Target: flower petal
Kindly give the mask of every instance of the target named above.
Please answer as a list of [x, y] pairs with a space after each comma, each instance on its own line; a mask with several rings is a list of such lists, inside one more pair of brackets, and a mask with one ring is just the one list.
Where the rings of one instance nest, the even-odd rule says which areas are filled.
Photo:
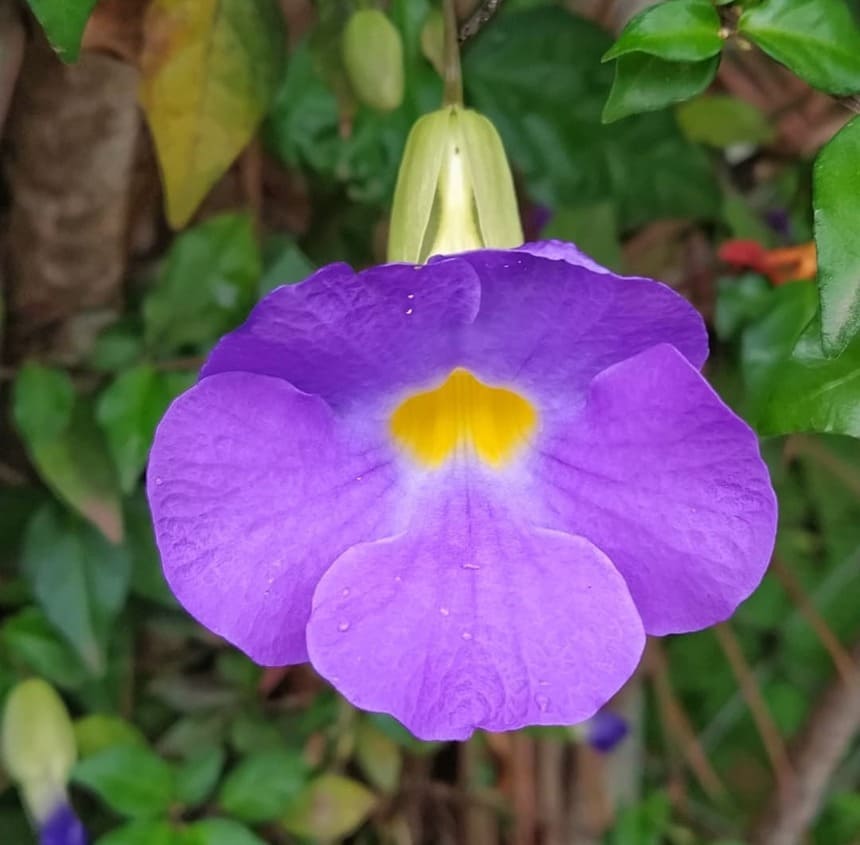
[[559, 240], [547, 240], [526, 243], [516, 249], [533, 255], [554, 260], [560, 260], [592, 270], [599, 273], [610, 274], [610, 270], [599, 264], [571, 243]]
[[586, 267], [516, 251], [485, 251], [464, 254], [462, 258], [475, 268], [481, 281], [481, 303], [479, 313], [470, 329], [466, 365], [487, 382], [540, 388], [547, 395], [554, 392], [567, 407], [583, 398], [591, 379], [602, 370], [660, 343], [671, 343], [698, 368], [707, 357], [707, 334], [701, 317], [685, 299], [664, 285], [646, 279], [625, 277], [606, 272], [596, 273]]
[[449, 476], [438, 488], [410, 531], [395, 538], [353, 547], [343, 555], [323, 577], [317, 589], [307, 638], [312, 664], [359, 708], [390, 713], [422, 739], [465, 739], [477, 728], [496, 731], [516, 729], [527, 724], [569, 724], [588, 718], [615, 693], [634, 671], [644, 646], [643, 627], [623, 581], [608, 559], [584, 538], [525, 526], [473, 482]]
[[431, 266], [385, 265], [356, 274], [345, 264], [328, 265], [301, 284], [278, 288], [258, 304], [244, 324], [219, 342], [203, 369], [202, 378], [226, 371], [243, 371], [280, 377], [306, 393], [321, 395], [337, 411], [356, 401], [372, 401], [380, 392], [388, 396], [400, 389], [415, 387], [452, 370], [458, 362], [459, 332], [475, 317], [480, 299], [480, 285], [468, 262], [451, 260]]
[[157, 430], [147, 475], [149, 499], [166, 578], [178, 599], [195, 618], [264, 665], [279, 665], [307, 660], [304, 632], [314, 588], [325, 569], [350, 545], [394, 533], [386, 503], [393, 471], [387, 449], [370, 443], [357, 432], [338, 430], [331, 411], [321, 399], [303, 394], [283, 380], [245, 373], [227, 373], [205, 379], [175, 401]]
[[754, 432], [724, 404], [693, 366], [674, 348], [664, 343], [598, 375], [591, 384], [584, 409], [575, 421], [547, 425], [540, 443], [534, 495], [543, 497], [552, 527], [584, 535], [607, 554], [624, 577], [650, 635], [696, 630], [726, 619], [762, 579], [772, 551], [776, 527], [776, 501]]

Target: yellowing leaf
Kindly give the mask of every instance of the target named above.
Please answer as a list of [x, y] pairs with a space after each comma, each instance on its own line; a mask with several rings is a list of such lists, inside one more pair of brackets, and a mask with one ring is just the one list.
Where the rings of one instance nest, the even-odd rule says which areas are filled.
[[204, 197], [250, 141], [275, 92], [283, 66], [285, 40], [282, 17], [276, 0], [154, 0], [146, 16], [142, 72], [141, 100], [153, 135], [164, 180], [168, 221], [177, 229], [187, 223]]

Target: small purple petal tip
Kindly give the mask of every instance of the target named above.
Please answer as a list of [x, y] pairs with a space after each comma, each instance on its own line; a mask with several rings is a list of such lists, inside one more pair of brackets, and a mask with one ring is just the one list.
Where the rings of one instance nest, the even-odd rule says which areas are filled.
[[87, 837], [84, 827], [69, 804], [63, 803], [56, 808], [41, 826], [39, 832], [39, 845], [87, 845]]
[[629, 725], [625, 719], [611, 710], [602, 709], [586, 723], [586, 740], [591, 747], [602, 753], [608, 753], [615, 749], [620, 742], [629, 734]]

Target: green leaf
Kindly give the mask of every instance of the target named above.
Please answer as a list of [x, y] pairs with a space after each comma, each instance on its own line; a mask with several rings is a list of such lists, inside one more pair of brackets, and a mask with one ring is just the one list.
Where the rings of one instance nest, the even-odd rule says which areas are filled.
[[146, 746], [145, 738], [139, 729], [120, 717], [106, 714], [91, 714], [77, 720], [74, 726], [79, 756], [83, 759], [115, 746], [126, 745]]
[[679, 62], [693, 62], [712, 57], [721, 52], [723, 41], [719, 34], [720, 28], [720, 19], [710, 0], [667, 0], [642, 11], [629, 21], [614, 46], [603, 56], [603, 62], [634, 52], [642, 52], [667, 60]]
[[617, 210], [611, 199], [596, 204], [571, 208], [558, 208], [554, 210], [550, 222], [540, 237], [564, 240], [574, 243], [589, 256], [606, 267], [620, 271], [622, 266], [620, 235], [618, 228]]
[[822, 317], [822, 339], [825, 352], [831, 356], [840, 354], [860, 331], [860, 239], [857, 226], [860, 219], [860, 115], [840, 131], [819, 154], [814, 170], [815, 236], [818, 254], [819, 274], [818, 278]]
[[8, 618], [0, 629], [0, 641], [6, 654], [16, 663], [22, 663], [25, 667], [60, 687], [71, 689], [80, 687], [88, 678], [90, 674], [73, 649], [60, 638], [42, 611], [35, 607], [28, 607], [17, 614]]
[[718, 294], [714, 317], [714, 326], [717, 336], [724, 341], [732, 340], [746, 324], [762, 315], [772, 303], [772, 288], [764, 277], [753, 273], [749, 273], [737, 278], [733, 277], [723, 278], [718, 281]]
[[337, 839], [347, 836], [361, 825], [376, 805], [377, 798], [361, 784], [348, 778], [332, 774], [324, 774], [314, 780], [297, 799], [281, 821], [287, 831], [296, 835], [324, 841]]
[[133, 818], [158, 816], [167, 812], [174, 797], [175, 787], [174, 773], [170, 766], [154, 753], [146, 748], [126, 744], [106, 749], [79, 762], [72, 773], [72, 780], [96, 793], [112, 810], [124, 816]]
[[364, 774], [373, 785], [384, 792], [393, 793], [398, 787], [402, 765], [402, 759], [399, 747], [395, 742], [379, 730], [370, 721], [364, 720], [359, 724], [356, 734], [356, 758]]
[[234, 820], [215, 818], [208, 818], [189, 825], [188, 832], [194, 845], [237, 845], [266, 845], [265, 841], [260, 838], [244, 825]]
[[680, 62], [668, 61], [645, 54], [636, 53], [622, 56], [617, 60], [615, 80], [603, 112], [603, 121], [610, 123], [637, 113], [657, 110], [692, 97], [706, 89], [714, 79], [719, 63], [719, 57], [697, 62]]
[[16, 425], [28, 448], [29, 453], [41, 477], [58, 496], [98, 527], [107, 538], [114, 542], [122, 540], [123, 528], [120, 496], [114, 467], [88, 406], [82, 399], [76, 399], [67, 374], [28, 363], [16, 377], [13, 400], [13, 414]]
[[63, 61], [72, 62], [78, 58], [82, 38], [86, 24], [98, 0], [28, 0], [31, 9], [45, 31], [48, 39]]
[[111, 626], [124, 604], [130, 578], [130, 560], [125, 550], [109, 543], [90, 526], [52, 504], [48, 504], [37, 512], [28, 525], [22, 549], [21, 566], [37, 600], [48, 618], [74, 648], [93, 675], [102, 675], [106, 666], [106, 649]]
[[604, 31], [558, 7], [543, 7], [501, 16], [477, 38], [464, 57], [464, 76], [470, 103], [495, 123], [510, 157], [522, 175], [532, 198], [552, 208], [574, 208], [612, 200], [616, 207], [622, 232], [661, 217], [713, 218], [719, 214], [719, 196], [711, 162], [703, 150], [684, 140], [670, 111], [633, 116], [621, 124], [601, 125], [601, 113], [612, 84], [613, 69], [599, 59], [612, 43]]
[[844, 0], [765, 0], [760, 4], [747, 9], [739, 19], [738, 30], [775, 59], [788, 67], [812, 86], [831, 93], [847, 95], [860, 92], [860, 32]]
[[126, 495], [136, 487], [147, 460], [155, 429], [173, 397], [165, 377], [150, 365], [142, 364], [123, 373], [102, 392], [96, 406], [96, 417], [104, 431], [118, 471], [121, 488]]
[[264, 241], [263, 250], [263, 272], [259, 284], [258, 292], [261, 297], [267, 294], [279, 286], [297, 283], [306, 279], [317, 269], [316, 265], [307, 257], [293, 240], [283, 235], [273, 235]]
[[136, 594], [166, 607], [175, 608], [177, 603], [164, 577], [160, 556], [155, 541], [151, 516], [146, 498], [142, 491], [138, 493], [126, 501], [125, 517], [127, 529], [127, 544], [132, 560], [131, 587]]
[[677, 106], [678, 119], [682, 130], [691, 141], [706, 144], [723, 149], [736, 144], [764, 144], [773, 138], [773, 129], [761, 111], [747, 102], [728, 95], [705, 95]]
[[195, 807], [201, 804], [208, 798], [215, 786], [221, 774], [225, 760], [224, 750], [218, 746], [205, 747], [192, 754], [179, 765], [177, 772], [177, 800], [186, 806]]
[[308, 768], [302, 757], [297, 753], [281, 749], [273, 749], [248, 756], [229, 774], [222, 785], [219, 795], [219, 805], [228, 813], [243, 821], [254, 823], [272, 820], [283, 814], [303, 788], [307, 780]]
[[214, 217], [178, 236], [171, 248], [154, 288], [144, 303], [143, 312], [148, 346], [162, 356], [187, 347], [197, 348], [210, 343], [243, 319], [254, 300], [255, 289], [261, 272], [261, 258], [250, 216], [242, 212]]
[[143, 820], [131, 822], [108, 833], [98, 839], [96, 845], [180, 845], [180, 836], [168, 822]]
[[141, 62], [142, 76], [141, 100], [153, 134], [164, 179], [168, 220], [176, 228], [186, 225], [205, 196], [254, 135], [274, 95], [283, 70], [285, 39], [283, 20], [277, 0], [153, 0], [145, 19], [145, 44]]

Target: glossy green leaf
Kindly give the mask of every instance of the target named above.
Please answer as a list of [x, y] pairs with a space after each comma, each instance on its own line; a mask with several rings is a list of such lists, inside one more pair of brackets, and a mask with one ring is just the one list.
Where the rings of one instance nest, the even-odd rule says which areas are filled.
[[122, 539], [123, 525], [120, 496], [115, 470], [100, 432], [86, 403], [74, 395], [74, 390], [67, 374], [29, 363], [21, 369], [15, 383], [13, 401], [13, 414], [16, 425], [28, 448], [29, 453], [43, 480], [63, 500], [97, 526], [108, 539], [116, 543]]
[[117, 828], [98, 839], [95, 845], [183, 845], [178, 833], [167, 821], [153, 820], [134, 821]]
[[28, 525], [22, 549], [21, 566], [36, 598], [47, 617], [75, 649], [91, 673], [101, 675], [106, 668], [106, 649], [110, 630], [125, 601], [130, 578], [130, 559], [125, 549], [109, 543], [94, 529], [71, 514], [50, 503], [38, 511]]
[[170, 250], [154, 288], [144, 303], [143, 312], [148, 346], [162, 356], [188, 347], [195, 348], [211, 343], [226, 331], [232, 328], [245, 316], [253, 301], [261, 269], [261, 260], [251, 218], [243, 213], [219, 215], [179, 235]]
[[719, 57], [697, 62], [681, 62], [669, 61], [645, 54], [634, 53], [621, 56], [617, 61], [615, 79], [603, 112], [603, 121], [610, 123], [637, 113], [657, 110], [690, 98], [704, 91], [714, 79], [719, 63]]
[[361, 103], [382, 111], [389, 111], [398, 107], [403, 100], [404, 90], [403, 44], [400, 32], [381, 10], [372, 8], [359, 9], [350, 16], [342, 35], [342, 59], [349, 81], [357, 98]]
[[612, 84], [613, 68], [599, 61], [612, 42], [603, 30], [556, 7], [542, 7], [501, 16], [485, 29], [464, 56], [464, 75], [469, 103], [492, 120], [503, 140], [504, 147], [534, 199], [552, 208], [585, 206], [611, 199], [616, 204], [620, 229], [627, 230], [660, 217], [712, 218], [719, 213], [718, 193], [711, 163], [703, 150], [682, 138], [672, 113], [667, 111], [633, 116], [619, 124], [601, 125], [601, 113]]
[[376, 805], [377, 799], [369, 790], [357, 781], [339, 775], [324, 774], [312, 781], [281, 820], [287, 831], [296, 835], [324, 841], [337, 839], [347, 836], [361, 825]]
[[112, 810], [126, 817], [147, 818], [160, 815], [167, 812], [174, 797], [175, 789], [175, 778], [172, 768], [153, 752], [143, 747], [130, 745], [112, 747], [93, 755], [78, 763], [72, 774], [73, 781], [97, 794]]
[[209, 796], [214, 789], [221, 774], [225, 760], [224, 750], [220, 746], [203, 747], [192, 754], [177, 767], [177, 800], [182, 804], [193, 807], [203, 803]]
[[96, 416], [104, 431], [118, 471], [121, 489], [129, 494], [136, 486], [146, 463], [155, 429], [173, 397], [165, 377], [149, 365], [143, 364], [123, 373], [102, 392], [96, 406]]
[[28, 0], [29, 5], [45, 32], [48, 39], [63, 61], [72, 62], [76, 60], [79, 54], [83, 34], [88, 20], [98, 0]]
[[265, 841], [256, 835], [247, 827], [239, 822], [229, 819], [207, 818], [190, 825], [187, 830], [191, 837], [190, 842], [194, 845], [266, 845]]
[[678, 119], [683, 132], [692, 141], [720, 148], [724, 148], [737, 144], [762, 144], [772, 139], [774, 130], [760, 110], [745, 101], [726, 95], [704, 95], [678, 106], [677, 111]]
[[720, 19], [710, 0], [666, 0], [644, 10], [630, 20], [613, 46], [603, 57], [604, 62], [634, 52], [642, 52], [667, 60], [679, 62], [693, 62], [709, 58], [719, 53], [724, 45], [720, 34]]
[[277, 0], [153, 0], [146, 17], [142, 73], [141, 101], [153, 134], [164, 179], [168, 219], [174, 227], [185, 226], [208, 191], [223, 174], [253, 136], [274, 95], [283, 70], [285, 39], [283, 21]]
[[819, 274], [818, 278], [822, 317], [822, 339], [825, 352], [832, 356], [840, 354], [860, 332], [860, 238], [857, 231], [860, 218], [860, 115], [842, 129], [819, 154], [814, 171], [815, 238], [818, 254]]
[[281, 816], [307, 783], [308, 771], [307, 765], [298, 753], [280, 749], [274, 749], [249, 755], [229, 774], [222, 785], [219, 795], [219, 804], [225, 812], [241, 820], [253, 823], [272, 820]]
[[83, 717], [76, 721], [74, 727], [79, 754], [82, 759], [91, 756], [114, 746], [127, 745], [146, 746], [146, 739], [138, 728], [120, 717], [115, 715], [94, 713]]
[[766, 0], [745, 10], [739, 21], [738, 30], [775, 59], [788, 67], [812, 86], [834, 94], [851, 94], [860, 92], [860, 31], [844, 0]]

